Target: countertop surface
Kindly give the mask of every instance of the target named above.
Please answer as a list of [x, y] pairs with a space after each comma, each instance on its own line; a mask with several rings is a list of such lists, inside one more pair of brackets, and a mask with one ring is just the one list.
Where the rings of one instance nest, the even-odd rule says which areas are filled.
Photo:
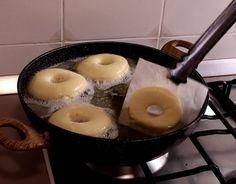
[[[0, 183], [3, 184], [50, 184], [50, 182], [42, 150], [28, 151], [11, 151], [4, 148], [0, 145]], [[0, 95], [0, 117], [9, 117], [14, 118], [28, 124], [27, 119], [18, 99], [18, 95]], [[1, 127], [0, 132], [8, 135], [13, 138], [18, 139], [19, 136], [16, 130], [12, 128], [5, 128]]]

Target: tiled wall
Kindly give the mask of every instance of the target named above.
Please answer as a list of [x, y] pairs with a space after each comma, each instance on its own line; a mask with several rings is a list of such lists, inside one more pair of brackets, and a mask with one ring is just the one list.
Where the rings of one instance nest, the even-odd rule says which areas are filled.
[[[194, 42], [199, 36], [226, 6], [229, 4], [230, 0], [134, 0], [100, 0], [98, 1], [84, 0], [6, 0], [0, 0], [0, 75], [11, 74], [18, 74], [25, 65], [31, 60], [40, 54], [48, 50], [67, 44], [86, 41], [103, 40], [112, 40], [133, 42], [159, 48], [168, 40], [179, 39], [188, 40]], [[206, 59], [211, 59], [236, 58], [236, 27], [234, 26], [229, 31], [206, 57]]]

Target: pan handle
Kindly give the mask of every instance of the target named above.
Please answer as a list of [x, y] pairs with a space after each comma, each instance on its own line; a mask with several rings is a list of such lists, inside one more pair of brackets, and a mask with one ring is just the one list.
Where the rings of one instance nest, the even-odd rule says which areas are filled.
[[229, 5], [216, 19], [202, 35], [191, 48], [186, 56], [184, 56], [183, 60], [176, 68], [171, 70], [170, 76], [172, 80], [176, 83], [187, 82], [187, 78], [203, 59], [205, 56], [210, 50], [218, 41], [228, 30], [235, 22], [236, 20], [236, 0], [233, 0]]
[[182, 60], [183, 58], [187, 53], [179, 49], [178, 48], [178, 47], [182, 47], [188, 50], [191, 49], [191, 48], [193, 44], [187, 41], [181, 40], [173, 40], [171, 41], [170, 41], [166, 43], [165, 44], [165, 45], [160, 49], [164, 52], [169, 55], [174, 57], [178, 60]]
[[48, 147], [48, 143], [44, 136], [38, 133], [33, 129], [21, 122], [15, 119], [9, 118], [0, 118], [0, 127], [11, 127], [17, 129], [22, 136], [23, 137], [22, 140], [15, 140], [11, 138], [8, 137], [0, 132], [0, 144], [6, 148], [11, 150], [22, 151], [38, 149], [46, 148]]

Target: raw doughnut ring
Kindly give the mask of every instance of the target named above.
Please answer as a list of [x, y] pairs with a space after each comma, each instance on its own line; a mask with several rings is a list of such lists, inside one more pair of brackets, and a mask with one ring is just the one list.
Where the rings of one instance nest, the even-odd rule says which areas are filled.
[[93, 55], [80, 62], [76, 68], [77, 72], [94, 80], [114, 80], [122, 78], [122, 77], [128, 73], [129, 69], [129, 65], [127, 61], [124, 57], [118, 55], [112, 54], [96, 54], [98, 55]]
[[85, 90], [87, 86], [87, 82], [84, 77], [74, 72], [64, 69], [54, 68], [50, 68], [52, 69], [45, 69], [38, 72], [33, 76], [29, 83], [28, 87], [28, 91], [31, 96], [38, 99], [45, 100], [55, 100], [60, 99], [65, 97], [69, 97], [72, 98], [80, 94]]
[[109, 115], [104, 111], [100, 108], [92, 105], [71, 105], [62, 108], [54, 113], [52, 115], [49, 119], [48, 121], [53, 124], [57, 126], [73, 132], [85, 135], [96, 137], [103, 137], [106, 132], [111, 129], [112, 125], [112, 121]]
[[[136, 91], [131, 97], [129, 105], [129, 114], [131, 118], [135, 120], [135, 124], [141, 129], [150, 130], [150, 132], [158, 132], [162, 131], [167, 130], [176, 126], [180, 122], [182, 115], [182, 110], [180, 101], [177, 96], [166, 88], [158, 87], [146, 87]], [[151, 107], [155, 108], [152, 113]]]

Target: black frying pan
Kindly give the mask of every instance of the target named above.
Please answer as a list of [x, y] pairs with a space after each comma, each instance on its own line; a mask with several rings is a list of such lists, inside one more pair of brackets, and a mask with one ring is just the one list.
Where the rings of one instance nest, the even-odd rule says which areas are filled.
[[[75, 58], [101, 53], [111, 53], [120, 55], [129, 58], [137, 60], [141, 58], [172, 69], [172, 78], [179, 82], [183, 81], [188, 76], [204, 84], [204, 80], [194, 69], [203, 57], [225, 32], [235, 22], [236, 12], [235, 7], [236, 1], [233, 1], [230, 6], [226, 9], [216, 21], [196, 43], [192, 47], [189, 43], [181, 41], [170, 42], [163, 50], [170, 52], [169, 55], [159, 50], [145, 46], [130, 43], [112, 42], [97, 42], [83, 43], [67, 46], [53, 50], [42, 55], [32, 61], [24, 68], [19, 77], [18, 82], [18, 93], [20, 101], [28, 118], [34, 128], [34, 130], [15, 120], [2, 118], [0, 121], [0, 126], [12, 126], [18, 129], [26, 137], [21, 141], [12, 140], [0, 134], [0, 143], [9, 149], [18, 150], [26, 150], [47, 147], [48, 143], [60, 150], [68, 150], [68, 152], [73, 152], [78, 153], [78, 157], [83, 160], [89, 162], [99, 162], [103, 164], [134, 164], [148, 161], [165, 153], [173, 146], [181, 142], [189, 136], [205, 112], [208, 102], [208, 95], [205, 100], [204, 104], [198, 116], [189, 123], [175, 131], [158, 136], [149, 138], [131, 139], [110, 139], [96, 138], [78, 134], [65, 130], [50, 124], [45, 120], [36, 115], [25, 103], [24, 98], [27, 92], [26, 87], [31, 77], [37, 72], [56, 64]], [[184, 58], [182, 53], [174, 47], [179, 45], [191, 47], [189, 53]], [[182, 67], [176, 67], [176, 63], [183, 60]], [[44, 135], [45, 131], [49, 133], [49, 137]], [[224, 29], [219, 35], [219, 29]], [[197, 62], [193, 62], [194, 58], [197, 59]], [[190, 67], [189, 60], [193, 63]], [[183, 78], [183, 73], [188, 73]], [[36, 133], [35, 129], [42, 134]], [[173, 51], [178, 51], [177, 54]], [[174, 54], [174, 57], [169, 56]], [[228, 24], [221, 24], [223, 22]], [[202, 57], [195, 57], [200, 55]], [[220, 27], [215, 25], [221, 25]], [[223, 15], [224, 19], [221, 18]], [[227, 13], [225, 17], [225, 12]], [[193, 58], [189, 56], [194, 56]]]
[[[125, 139], [120, 140], [116, 139], [108, 139], [96, 138], [77, 134], [57, 127], [38, 117], [24, 101], [24, 97], [27, 93], [26, 88], [28, 82], [35, 73], [41, 70], [62, 62], [79, 57], [101, 53], [111, 53], [121, 55], [125, 57], [137, 60], [140, 57], [158, 64], [173, 68], [175, 64], [175, 59], [165, 54], [158, 50], [148, 47], [129, 43], [107, 42], [94, 42], [92, 43], [84, 43], [68, 46], [51, 51], [35, 59], [24, 68], [19, 77], [18, 84], [18, 94], [24, 110], [33, 126], [42, 133], [46, 131], [50, 132], [50, 143], [54, 146], [60, 147], [69, 151], [77, 152], [81, 159], [91, 162], [98, 162], [112, 164], [120, 163], [125, 164], [135, 163], [149, 160], [166, 152], [168, 148], [172, 147], [173, 145], [182, 141], [188, 136], [203, 114], [206, 108], [208, 99], [206, 99], [204, 106], [196, 119], [186, 126], [174, 132], [157, 137], [133, 140]], [[205, 82], [195, 70], [192, 75], [195, 79], [203, 83]], [[40, 147], [44, 145], [39, 141]], [[18, 149], [18, 147], [14, 148], [8, 147], [12, 149]], [[25, 148], [21, 145], [23, 150]], [[26, 149], [28, 148], [26, 143]]]

